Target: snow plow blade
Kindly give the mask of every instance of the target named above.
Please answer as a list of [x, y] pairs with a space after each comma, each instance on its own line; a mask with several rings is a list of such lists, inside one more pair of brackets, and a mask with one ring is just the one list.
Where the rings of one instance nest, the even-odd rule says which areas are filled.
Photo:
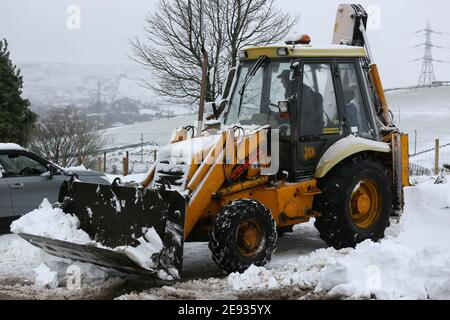
[[[121, 271], [146, 275], [155, 275], [165, 280], [177, 279], [181, 276], [183, 255], [184, 220], [186, 208], [186, 200], [176, 191], [155, 190], [121, 185], [115, 181], [112, 185], [100, 185], [81, 182], [72, 179], [62, 185], [59, 196], [59, 203], [65, 213], [77, 216], [80, 221], [80, 228], [88, 234], [96, 243], [108, 248], [115, 248], [115, 250], [103, 249], [93, 245], [83, 245], [24, 234], [20, 235], [27, 241], [54, 256], [91, 263], [104, 267], [112, 268]], [[141, 245], [152, 250], [143, 252], [149, 253], [150, 257], [146, 256], [142, 257]]]
[[20, 234], [21, 237], [33, 245], [41, 249], [51, 255], [72, 260], [95, 264], [99, 266], [110, 268], [127, 273], [139, 274], [146, 276], [156, 276], [156, 271], [147, 270], [142, 268], [124, 254], [110, 250], [98, 248], [93, 246], [83, 245], [73, 243], [59, 240], [55, 240], [38, 236], [26, 234]]

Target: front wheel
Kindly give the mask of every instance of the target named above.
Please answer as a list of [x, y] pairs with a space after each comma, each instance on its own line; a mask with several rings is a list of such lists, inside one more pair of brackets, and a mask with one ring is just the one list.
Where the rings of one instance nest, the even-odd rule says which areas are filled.
[[229, 205], [225, 206], [217, 216], [210, 230], [210, 237], [209, 246], [214, 261], [227, 273], [238, 272], [242, 272], [252, 265], [263, 266], [270, 260], [275, 247], [277, 236], [277, 232], [275, 223], [270, 211], [258, 202], [251, 200], [243, 199], [235, 201]]
[[385, 230], [389, 226], [392, 209], [392, 203], [391, 188], [386, 169], [377, 159], [368, 156], [360, 155], [343, 162], [339, 165], [318, 184], [323, 193], [314, 200], [314, 208], [322, 214], [316, 220], [315, 226], [320, 233], [321, 238], [329, 245], [337, 249], [348, 247], [354, 247], [359, 243], [369, 239], [377, 241], [384, 237]]

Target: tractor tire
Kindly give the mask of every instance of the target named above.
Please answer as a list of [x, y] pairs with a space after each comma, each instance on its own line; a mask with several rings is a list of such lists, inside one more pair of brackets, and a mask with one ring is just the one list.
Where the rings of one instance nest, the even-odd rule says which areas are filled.
[[222, 208], [220, 212], [215, 219], [209, 232], [209, 246], [213, 259], [226, 273], [239, 272], [243, 272], [252, 265], [263, 266], [270, 260], [276, 244], [277, 236], [276, 224], [270, 211], [261, 204], [253, 200], [241, 199], [243, 200], [237, 200]]
[[315, 226], [320, 233], [320, 237], [330, 246], [339, 249], [356, 246], [357, 244], [369, 239], [376, 242], [383, 238], [386, 229], [390, 224], [390, 217], [392, 213], [392, 202], [391, 187], [386, 168], [376, 159], [366, 155], [359, 155], [343, 162], [335, 168], [317, 184], [323, 193], [314, 199], [314, 210], [318, 211], [321, 215], [316, 219]]

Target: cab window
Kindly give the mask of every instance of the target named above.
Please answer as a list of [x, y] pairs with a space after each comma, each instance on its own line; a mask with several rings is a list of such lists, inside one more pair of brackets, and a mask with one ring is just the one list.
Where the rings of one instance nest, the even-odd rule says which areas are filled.
[[308, 63], [304, 65], [303, 76], [301, 107], [301, 121], [300, 128], [301, 136], [315, 136], [327, 134], [339, 134], [341, 126], [338, 110], [335, 90], [333, 80], [333, 75], [331, 69], [331, 64], [327, 63]]
[[344, 112], [346, 121], [351, 133], [359, 135], [371, 135], [367, 114], [364, 103], [363, 97], [359, 83], [356, 65], [352, 63], [340, 63], [339, 65], [340, 79], [343, 91], [344, 103]]

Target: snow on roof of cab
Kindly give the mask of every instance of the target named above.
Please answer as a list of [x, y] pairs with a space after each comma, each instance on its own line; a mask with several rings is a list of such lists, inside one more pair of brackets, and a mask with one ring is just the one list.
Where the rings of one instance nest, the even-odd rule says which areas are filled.
[[24, 148], [17, 144], [11, 143], [0, 143], [0, 150], [24, 150]]

